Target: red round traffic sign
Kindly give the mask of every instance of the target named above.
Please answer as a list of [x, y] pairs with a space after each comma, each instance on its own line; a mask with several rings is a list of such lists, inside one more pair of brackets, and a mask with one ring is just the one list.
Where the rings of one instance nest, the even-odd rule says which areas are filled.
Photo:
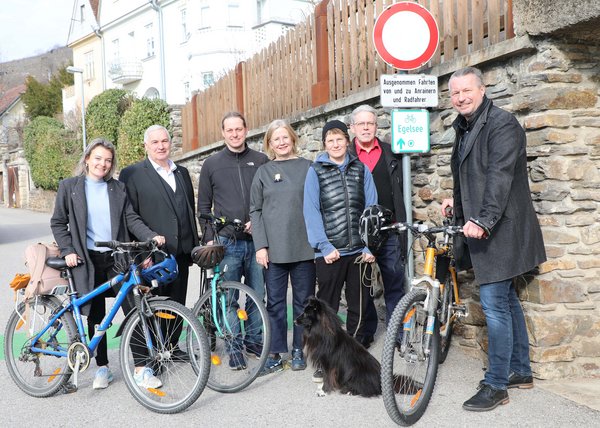
[[436, 21], [429, 11], [417, 3], [411, 2], [400, 2], [388, 6], [378, 17], [375, 23], [373, 34], [374, 45], [378, 53], [384, 61], [393, 67], [402, 70], [410, 70], [418, 68], [429, 61], [433, 56], [437, 48], [439, 40], [439, 32]]

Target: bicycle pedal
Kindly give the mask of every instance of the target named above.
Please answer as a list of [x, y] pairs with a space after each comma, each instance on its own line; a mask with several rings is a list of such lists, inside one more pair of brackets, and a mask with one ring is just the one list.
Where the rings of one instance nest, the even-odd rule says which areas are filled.
[[78, 388], [77, 386], [70, 382], [69, 382], [64, 385], [63, 384], [62, 390], [64, 394], [69, 394], [77, 392]]

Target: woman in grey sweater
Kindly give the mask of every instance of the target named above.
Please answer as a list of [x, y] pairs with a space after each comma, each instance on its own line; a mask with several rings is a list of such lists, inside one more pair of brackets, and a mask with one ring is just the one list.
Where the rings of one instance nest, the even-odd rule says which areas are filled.
[[[283, 362], [280, 354], [288, 352], [287, 339], [287, 298], [288, 279], [292, 280], [293, 314], [294, 318], [300, 315], [308, 297], [315, 293], [315, 280], [314, 249], [309, 245], [303, 214], [303, 199], [305, 176], [312, 162], [297, 155], [297, 146], [298, 136], [288, 124], [281, 120], [275, 120], [269, 126], [264, 138], [264, 149], [271, 161], [261, 166], [257, 171], [251, 188], [250, 212], [257, 263], [264, 267], [267, 293], [267, 307], [272, 333], [270, 354], [265, 366], [263, 374], [272, 373], [283, 369]], [[293, 325], [292, 359], [291, 366], [292, 370], [305, 370], [306, 364], [302, 350], [302, 327]]]

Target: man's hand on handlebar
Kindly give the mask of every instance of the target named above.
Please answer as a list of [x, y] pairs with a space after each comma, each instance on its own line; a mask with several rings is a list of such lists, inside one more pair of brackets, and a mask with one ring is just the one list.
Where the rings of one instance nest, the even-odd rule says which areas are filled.
[[441, 213], [443, 217], [452, 217], [453, 213], [453, 199], [451, 198], [447, 198], [442, 201], [441, 212]]

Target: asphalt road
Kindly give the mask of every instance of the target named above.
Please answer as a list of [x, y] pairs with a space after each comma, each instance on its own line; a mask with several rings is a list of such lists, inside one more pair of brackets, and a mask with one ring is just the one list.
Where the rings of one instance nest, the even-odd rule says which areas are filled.
[[[90, 388], [95, 370], [94, 364], [80, 376], [79, 390], [73, 394], [62, 394], [43, 399], [32, 398], [20, 391], [8, 375], [3, 356], [0, 356], [0, 380], [4, 383], [0, 397], [0, 427], [14, 427], [34, 423], [49, 427], [78, 426], [99, 427], [113, 426], [142, 427], [169, 425], [205, 427], [225, 426], [230, 427], [269, 426], [328, 427], [339, 426], [356, 427], [395, 426], [386, 414], [382, 398], [367, 399], [334, 393], [325, 397], [317, 397], [315, 384], [311, 380], [312, 370], [297, 372], [287, 370], [260, 378], [245, 390], [235, 394], [218, 394], [207, 388], [195, 404], [183, 413], [175, 415], [159, 415], [142, 408], [128, 393], [121, 376], [116, 348], [108, 351], [115, 380], [106, 390], [96, 391]], [[600, 427], [600, 413], [537, 387], [531, 390], [510, 390], [510, 403], [491, 412], [475, 413], [462, 410], [461, 404], [474, 393], [476, 385], [483, 375], [481, 362], [466, 356], [457, 347], [453, 347], [446, 362], [440, 368], [435, 391], [425, 415], [415, 426], [424, 427]], [[16, 272], [24, 272], [23, 253], [26, 244], [52, 240], [49, 225], [49, 215], [16, 209], [0, 208], [0, 261], [0, 317], [0, 334], [3, 334], [7, 319], [12, 308], [13, 296], [7, 284]], [[380, 325], [379, 334], [371, 351], [380, 359], [384, 326]], [[188, 294], [191, 301], [197, 297], [197, 286], [192, 285]], [[193, 271], [190, 284], [197, 284], [197, 271]]]

